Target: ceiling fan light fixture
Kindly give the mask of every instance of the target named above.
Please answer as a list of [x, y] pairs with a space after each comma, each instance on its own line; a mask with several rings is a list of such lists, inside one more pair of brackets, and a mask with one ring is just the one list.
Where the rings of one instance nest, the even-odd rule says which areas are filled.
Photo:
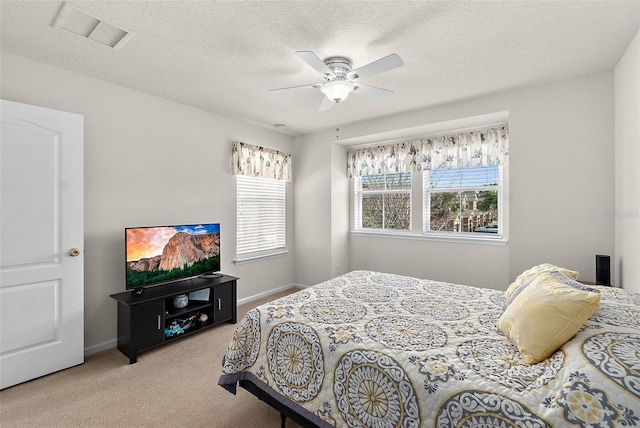
[[334, 80], [325, 83], [321, 86], [321, 90], [327, 97], [327, 98], [336, 103], [343, 102], [354, 89], [354, 85], [352, 82], [344, 80]]
[[323, 60], [311, 51], [295, 51], [296, 55], [316, 71], [321, 74], [325, 81], [311, 84], [294, 86], [270, 90], [270, 92], [307, 88], [320, 89], [325, 96], [320, 104], [319, 111], [330, 110], [334, 104], [342, 102], [348, 97], [351, 92], [358, 90], [358, 95], [365, 95], [383, 98], [387, 97], [393, 93], [392, 91], [360, 83], [361, 78], [374, 76], [403, 66], [403, 60], [396, 54], [391, 54], [356, 69], [352, 71], [352, 63], [349, 58], [341, 56], [328, 57]]

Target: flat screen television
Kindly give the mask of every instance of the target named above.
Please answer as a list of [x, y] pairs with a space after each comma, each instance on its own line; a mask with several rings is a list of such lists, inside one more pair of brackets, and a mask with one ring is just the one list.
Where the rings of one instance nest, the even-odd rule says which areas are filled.
[[125, 228], [126, 278], [126, 289], [141, 292], [146, 287], [214, 273], [220, 271], [220, 224], [216, 223], [205, 224], [141, 227], [131, 227]]

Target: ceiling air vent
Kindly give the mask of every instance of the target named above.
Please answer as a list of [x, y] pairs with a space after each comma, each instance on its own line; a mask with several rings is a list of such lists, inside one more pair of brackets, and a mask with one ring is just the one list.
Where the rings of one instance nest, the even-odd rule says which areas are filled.
[[87, 39], [95, 41], [114, 49], [118, 49], [135, 34], [122, 28], [109, 24], [94, 16], [68, 3], [64, 3], [52, 27], [65, 30]]

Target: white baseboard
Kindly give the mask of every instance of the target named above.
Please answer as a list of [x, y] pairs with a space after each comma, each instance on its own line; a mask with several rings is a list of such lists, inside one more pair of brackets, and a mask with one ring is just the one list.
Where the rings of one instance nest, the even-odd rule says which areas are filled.
[[302, 289], [307, 287], [296, 284], [289, 284], [261, 293], [257, 294], [238, 300], [237, 303], [238, 306], [250, 303], [281, 292], [293, 288]]
[[84, 356], [86, 357], [93, 354], [110, 349], [117, 347], [117, 339], [115, 338], [110, 340], [109, 340], [100, 344], [95, 345], [84, 348]]
[[[250, 303], [292, 288], [303, 289], [308, 287], [297, 284], [288, 284], [268, 291], [250, 296], [237, 301], [238, 306]], [[114, 338], [105, 342], [87, 347], [84, 348], [84, 356], [86, 357], [93, 354], [117, 347], [117, 339]]]

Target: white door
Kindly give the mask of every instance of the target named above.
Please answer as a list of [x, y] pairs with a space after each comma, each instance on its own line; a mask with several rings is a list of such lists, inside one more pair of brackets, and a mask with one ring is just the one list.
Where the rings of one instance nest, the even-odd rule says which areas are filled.
[[83, 205], [83, 116], [4, 100], [0, 100], [0, 372], [0, 389], [4, 388], [84, 362]]

